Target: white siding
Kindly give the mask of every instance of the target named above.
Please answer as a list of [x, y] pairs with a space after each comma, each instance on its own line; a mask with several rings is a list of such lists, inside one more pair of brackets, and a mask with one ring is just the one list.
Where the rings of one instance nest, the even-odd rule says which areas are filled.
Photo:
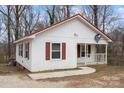
[[[76, 51], [76, 46], [75, 42], [70, 41], [72, 40], [66, 39], [62, 39], [58, 38], [60, 39], [50, 38], [43, 38], [45, 39], [41, 38], [43, 39], [36, 38], [40, 40], [38, 40], [34, 39], [37, 41], [33, 42], [33, 51], [32, 49], [33, 53], [32, 65], [32, 69], [35, 71], [38, 71], [52, 69], [61, 69], [68, 68], [72, 68], [76, 67], [76, 61], [77, 63], [76, 56], [77, 58], [76, 54], [77, 56]], [[66, 42], [66, 53], [67, 57], [66, 55], [66, 60], [60, 60], [62, 59], [58, 60], [52, 60], [46, 61], [45, 58], [45, 42], [60, 42], [58, 43]], [[54, 39], [56, 40], [53, 40]], [[36, 45], [38, 46], [35, 46]]]
[[[16, 61], [23, 66], [29, 70], [31, 70], [31, 65], [32, 55], [31, 51], [32, 53], [32, 45], [31, 41], [25, 41], [21, 42], [17, 44], [16, 45]], [[25, 59], [25, 43], [26, 43], [29, 42], [30, 43], [29, 50], [29, 61], [26, 57]], [[18, 49], [20, 43], [21, 45], [23, 42], [23, 57], [18, 55], [20, 54], [18, 53], [19, 51], [18, 52], [19, 47]]]

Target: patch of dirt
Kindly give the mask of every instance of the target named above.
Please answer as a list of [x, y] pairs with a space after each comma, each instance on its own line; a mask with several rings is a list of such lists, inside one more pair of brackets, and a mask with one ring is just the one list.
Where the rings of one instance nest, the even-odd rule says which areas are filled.
[[6, 75], [12, 72], [6, 71], [0, 71], [0, 75]]
[[30, 73], [26, 70], [20, 70], [16, 67], [14, 66], [10, 66], [7, 64], [0, 64], [0, 75], [8, 75], [19, 74], [23, 74]]
[[108, 81], [106, 80], [111, 81], [109, 80], [113, 81], [117, 81], [120, 80], [120, 77], [114, 76], [104, 76], [100, 78], [102, 79], [100, 80], [104, 80]]
[[36, 81], [29, 78], [27, 75], [28, 72], [24, 70], [22, 71], [18, 70], [16, 67], [8, 66], [5, 64], [0, 64], [0, 87], [46, 87], [48, 88], [55, 87], [53, 88], [58, 87], [56, 88], [60, 87], [71, 88], [69, 87], [80, 88], [112, 88], [123, 88], [124, 86], [124, 67], [122, 66], [112, 66], [102, 65], [98, 65], [88, 66], [96, 69], [96, 72], [91, 74], [85, 75], [72, 76], [59, 78], [48, 79], [44, 80], [40, 80]]

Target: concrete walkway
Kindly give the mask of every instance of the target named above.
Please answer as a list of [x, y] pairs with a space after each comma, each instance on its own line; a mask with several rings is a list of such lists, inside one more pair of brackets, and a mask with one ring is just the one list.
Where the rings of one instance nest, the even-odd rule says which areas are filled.
[[75, 70], [71, 70], [59, 71], [49, 72], [45, 72], [41, 73], [43, 72], [37, 73], [28, 74], [28, 76], [32, 78], [34, 80], [45, 79], [52, 78], [61, 77], [72, 76], [79, 75], [88, 74], [92, 73], [96, 71], [94, 68], [88, 67], [79, 67], [80, 69]]

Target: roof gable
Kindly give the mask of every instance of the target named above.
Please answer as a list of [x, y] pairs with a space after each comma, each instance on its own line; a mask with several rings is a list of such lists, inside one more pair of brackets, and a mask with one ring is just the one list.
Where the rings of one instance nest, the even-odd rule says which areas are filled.
[[85, 18], [80, 14], [77, 14], [73, 16], [65, 19], [50, 26], [49, 26], [42, 30], [38, 29], [37, 32], [35, 32], [31, 34], [30, 35], [16, 41], [14, 42], [16, 43], [23, 40], [28, 39], [32, 38], [30, 39], [35, 38], [36, 35], [43, 33], [50, 30], [51, 29], [56, 27], [60, 25], [65, 23], [66, 22], [70, 21], [71, 20], [75, 20], [73, 19], [77, 18], [82, 22], [84, 23], [89, 27], [95, 31], [100, 34], [107, 40], [110, 42], [112, 42], [112, 39], [106, 34], [102, 32], [102, 31], [92, 24]]

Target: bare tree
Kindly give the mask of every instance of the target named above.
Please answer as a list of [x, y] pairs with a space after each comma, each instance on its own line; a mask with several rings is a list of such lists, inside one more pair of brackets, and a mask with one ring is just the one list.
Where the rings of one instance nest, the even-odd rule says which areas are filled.
[[[40, 11], [36, 12], [36, 10], [34, 10], [32, 6], [27, 6], [27, 7], [24, 12], [22, 16], [22, 22], [21, 23], [22, 23], [21, 25], [22, 25], [23, 28], [21, 29], [24, 30], [24, 34], [27, 35], [31, 33], [35, 30], [35, 28], [37, 28], [37, 26], [40, 23], [39, 20], [40, 20]], [[35, 13], [36, 12], [36, 13]]]
[[96, 5], [91, 6], [92, 10], [93, 9], [94, 21], [95, 26], [98, 27], [98, 16], [97, 18], [98, 12], [98, 6]]
[[[10, 28], [11, 24], [10, 25], [11, 21], [11, 15], [12, 9], [10, 5], [6, 5], [8, 6], [0, 6], [0, 11], [2, 14], [4, 18], [5, 16], [5, 21], [4, 21], [6, 25], [8, 38], [8, 54], [9, 58], [11, 55], [11, 48], [10, 41], [11, 43], [10, 37], [11, 39], [11, 35], [10, 30], [11, 32]], [[7, 22], [7, 23], [6, 24], [6, 22]]]
[[14, 24], [15, 32], [15, 40], [17, 40], [21, 37], [22, 37], [20, 29], [20, 25], [19, 27], [20, 23], [20, 19], [23, 13], [27, 6], [25, 5], [14, 5], [12, 9], [13, 9], [13, 14], [15, 17], [14, 22], [15, 20], [15, 26]]
[[108, 63], [112, 65], [122, 65], [120, 66], [124, 65], [124, 28], [122, 27], [117, 27], [115, 30], [109, 33], [113, 39], [113, 41], [114, 43], [109, 44], [109, 45], [108, 51], [109, 49], [108, 57], [109, 55], [108, 59], [109, 59]]
[[87, 12], [85, 11], [90, 12], [86, 14], [90, 15], [88, 14], [91, 13], [92, 14], [90, 19], [94, 21], [90, 21], [94, 23], [93, 24], [97, 27], [98, 27], [98, 12], [99, 6], [97, 5], [90, 5], [85, 7], [89, 7], [88, 10], [84, 11]]
[[54, 24], [56, 19], [55, 10], [55, 5], [52, 6], [51, 5], [49, 9], [48, 6], [46, 11], [49, 17], [50, 23], [50, 25]]
[[111, 7], [112, 6], [104, 5], [100, 6], [102, 5], [91, 5], [89, 6], [83, 6], [83, 13], [87, 16], [89, 21], [94, 24], [94, 25], [100, 29], [104, 32], [105, 32], [110, 29], [110, 27], [114, 24], [111, 24], [117, 20], [117, 16], [114, 16], [113, 11]]
[[71, 15], [71, 11], [72, 5], [65, 5], [63, 6], [64, 18], [72, 16]]
[[103, 11], [103, 28], [102, 29], [104, 33], [105, 31], [105, 24], [107, 11], [107, 6], [105, 4]]
[[8, 16], [7, 17], [8, 21], [7, 25], [8, 33], [8, 54], [9, 58], [11, 55], [10, 42], [10, 18], [11, 8], [9, 4], [7, 7], [7, 12]]

